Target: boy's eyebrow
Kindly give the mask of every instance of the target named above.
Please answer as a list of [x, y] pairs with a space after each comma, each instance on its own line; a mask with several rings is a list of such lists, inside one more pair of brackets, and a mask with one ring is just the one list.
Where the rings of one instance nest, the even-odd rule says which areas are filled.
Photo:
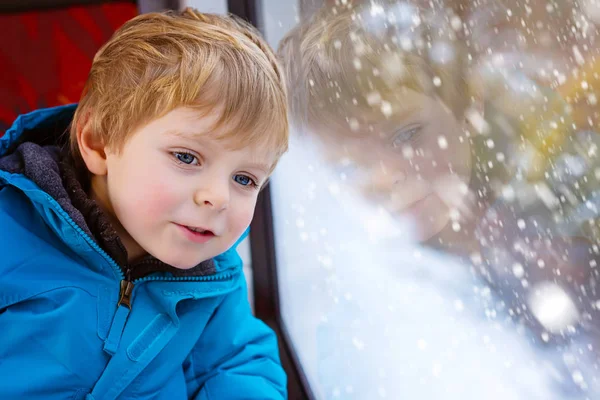
[[197, 140], [195, 139], [200, 139], [202, 135], [201, 133], [196, 133], [184, 132], [180, 130], [179, 130], [172, 129], [167, 131], [167, 134], [178, 137], [186, 139], [192, 139]]
[[268, 175], [271, 168], [267, 164], [259, 163], [251, 163], [246, 165], [250, 168], [257, 169], [264, 173], [266, 175]]
[[172, 129], [167, 131], [166, 133], [171, 136], [190, 141], [196, 142], [204, 146], [210, 147], [212, 146], [210, 136], [206, 137], [206, 133], [198, 132], [194, 132], [184, 131], [176, 129]]

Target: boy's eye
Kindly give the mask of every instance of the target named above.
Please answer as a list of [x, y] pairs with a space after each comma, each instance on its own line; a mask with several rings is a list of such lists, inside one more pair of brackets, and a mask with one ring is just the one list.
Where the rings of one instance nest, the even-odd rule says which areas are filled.
[[234, 177], [234, 181], [235, 181], [241, 185], [244, 186], [257, 186], [253, 179], [245, 175], [235, 175]]
[[173, 154], [179, 162], [189, 165], [193, 165], [198, 164], [197, 157], [189, 153], [183, 152], [174, 152]]
[[422, 128], [421, 126], [414, 126], [406, 129], [401, 130], [396, 134], [392, 140], [392, 144], [394, 147], [398, 147], [415, 138], [420, 132]]

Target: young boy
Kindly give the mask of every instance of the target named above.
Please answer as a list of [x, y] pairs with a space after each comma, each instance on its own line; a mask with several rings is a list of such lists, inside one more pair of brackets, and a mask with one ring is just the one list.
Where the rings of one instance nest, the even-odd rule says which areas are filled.
[[251, 314], [240, 259], [234, 248], [249, 226], [258, 194], [288, 144], [286, 97], [282, 75], [273, 53], [254, 29], [237, 19], [204, 14], [188, 9], [180, 13], [144, 14], [126, 23], [96, 55], [79, 105], [40, 110], [19, 117], [0, 141], [0, 399], [282, 399], [286, 397], [286, 376], [280, 365], [275, 334]]

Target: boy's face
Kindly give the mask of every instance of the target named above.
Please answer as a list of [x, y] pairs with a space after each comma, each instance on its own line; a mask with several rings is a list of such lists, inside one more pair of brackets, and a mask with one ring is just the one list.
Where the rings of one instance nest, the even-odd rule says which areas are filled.
[[[148, 253], [162, 261], [177, 268], [188, 269], [229, 249], [250, 224], [260, 187], [264, 184], [273, 161], [266, 150], [252, 147], [234, 151], [224, 147], [223, 143], [202, 134], [210, 128], [218, 116], [214, 113], [199, 118], [198, 112], [188, 108], [178, 108], [164, 116], [149, 123], [133, 134], [119, 154], [106, 151], [106, 193], [95, 193], [108, 211], [128, 251], [130, 261]], [[209, 230], [211, 233], [197, 233], [192, 230]]]

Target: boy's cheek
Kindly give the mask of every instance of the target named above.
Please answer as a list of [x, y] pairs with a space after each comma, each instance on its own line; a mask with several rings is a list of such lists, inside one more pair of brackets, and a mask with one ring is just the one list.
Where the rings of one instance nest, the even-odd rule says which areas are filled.
[[[147, 214], [157, 216], [161, 215], [166, 210], [176, 205], [178, 199], [175, 181], [166, 174], [156, 171], [149, 170], [143, 178], [139, 179], [130, 186], [135, 192], [130, 194], [137, 196], [139, 206]], [[135, 186], [137, 190], [133, 189]]]
[[242, 210], [241, 212], [234, 216], [232, 222], [231, 222], [233, 230], [239, 238], [241, 236], [251, 223], [254, 213], [254, 206]]
[[145, 212], [156, 217], [163, 215], [168, 211], [177, 207], [178, 203], [178, 198], [174, 192], [167, 186], [153, 184], [155, 185], [149, 185], [145, 196], [141, 199], [144, 206]]

